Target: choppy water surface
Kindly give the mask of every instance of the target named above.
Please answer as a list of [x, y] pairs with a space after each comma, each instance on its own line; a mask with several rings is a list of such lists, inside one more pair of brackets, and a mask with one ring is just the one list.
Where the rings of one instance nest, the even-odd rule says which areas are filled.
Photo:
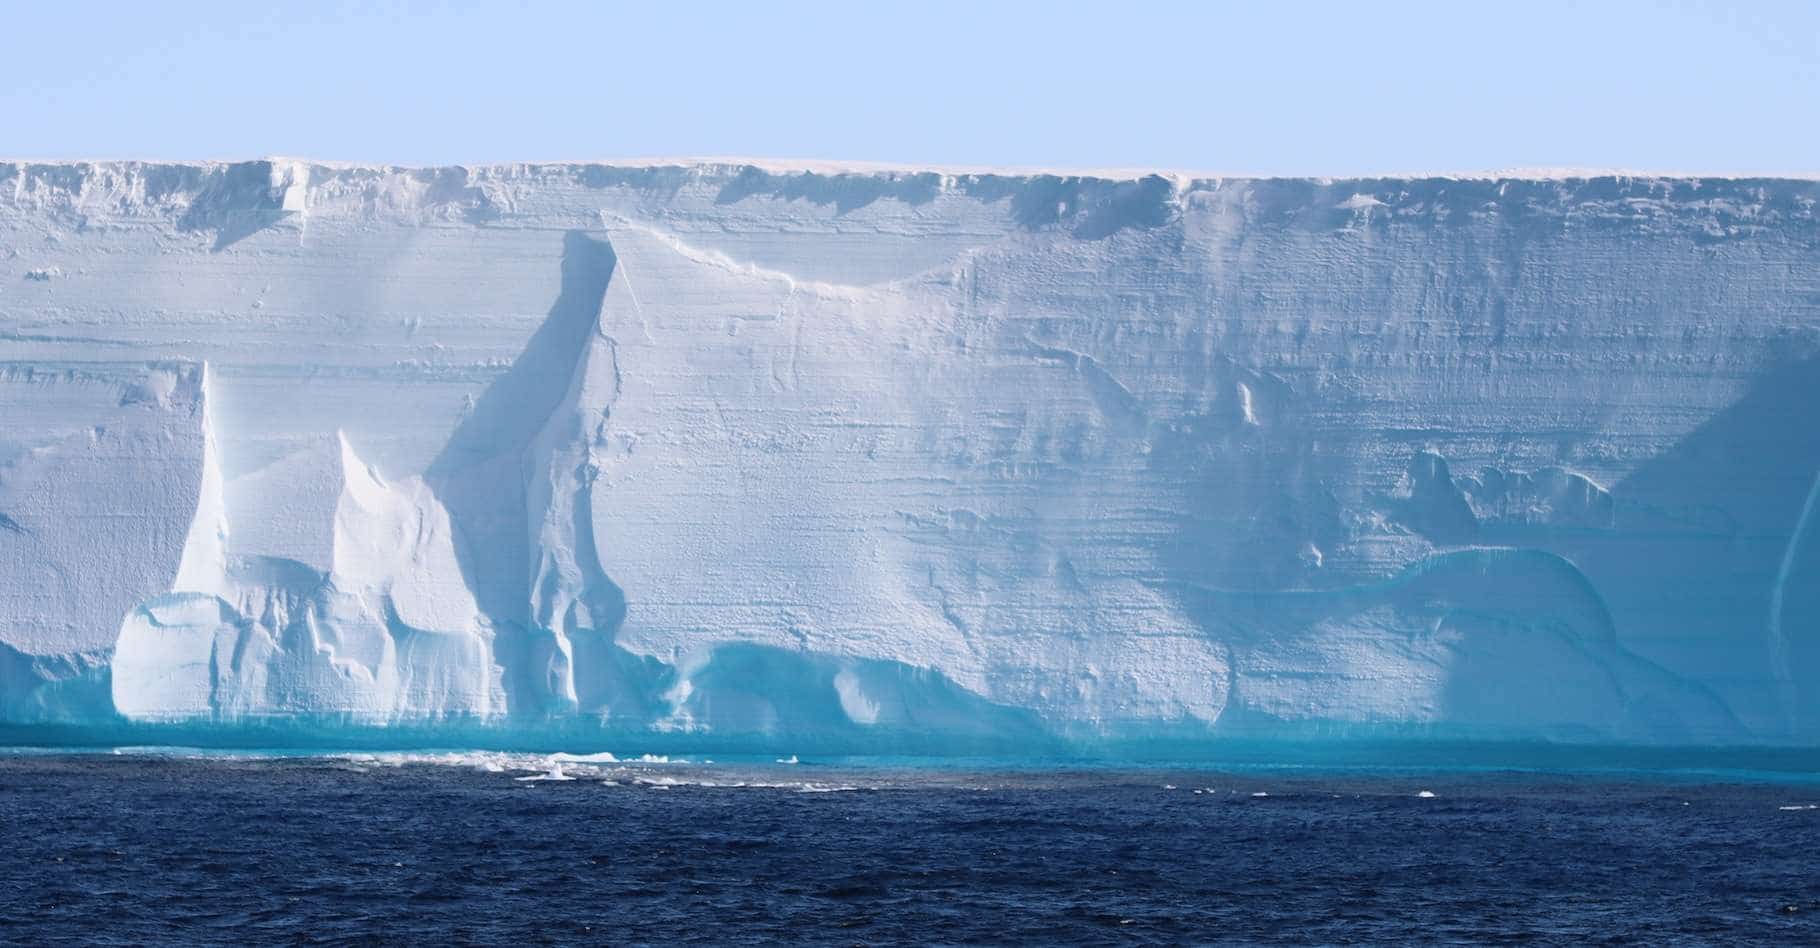
[[1466, 776], [1179, 771], [967, 771], [777, 763], [719, 763], [491, 754], [276, 757], [144, 753], [0, 755], [0, 938], [11, 942], [218, 943], [276, 942], [885, 943], [1487, 942], [1783, 943], [1820, 940], [1820, 785], [1485, 773]]

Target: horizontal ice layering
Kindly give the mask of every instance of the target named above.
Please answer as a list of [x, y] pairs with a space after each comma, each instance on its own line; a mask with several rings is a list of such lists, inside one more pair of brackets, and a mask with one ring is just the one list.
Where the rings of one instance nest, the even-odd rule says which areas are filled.
[[107, 728], [296, 721], [390, 733], [529, 733], [541, 728], [886, 751], [920, 738], [954, 747], [1046, 748], [1156, 739], [1384, 734], [1709, 744], [1820, 744], [1820, 190], [1814, 181], [1625, 177], [1261, 180], [785, 170], [735, 164], [362, 168], [274, 161], [233, 164], [0, 164], [0, 724]]

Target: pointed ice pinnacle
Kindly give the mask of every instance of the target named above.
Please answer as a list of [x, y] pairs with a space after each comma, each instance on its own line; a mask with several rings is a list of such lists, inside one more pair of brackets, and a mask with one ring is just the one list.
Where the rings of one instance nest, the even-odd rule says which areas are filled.
[[601, 313], [618, 263], [610, 243], [580, 232], [570, 232], [564, 240], [561, 292], [548, 317], [507, 372], [484, 393], [425, 477], [450, 512], [462, 571], [492, 629], [511, 707], [528, 713], [572, 711], [578, 706], [573, 637], [583, 630], [609, 638], [623, 614], [623, 597], [600, 570], [591, 524], [592, 444], [599, 438], [619, 386], [614, 344], [601, 333]]

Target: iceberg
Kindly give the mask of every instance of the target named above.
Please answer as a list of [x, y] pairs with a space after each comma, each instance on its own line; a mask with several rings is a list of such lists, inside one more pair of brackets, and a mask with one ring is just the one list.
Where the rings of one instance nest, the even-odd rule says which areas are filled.
[[1331, 180], [988, 172], [712, 161], [395, 168], [275, 160], [237, 163], [0, 163], [0, 727], [216, 736], [293, 726], [381, 745], [535, 742], [552, 733], [789, 753], [801, 750], [1066, 752], [1163, 743], [1378, 737], [1720, 746], [1820, 744], [1820, 181], [1575, 173]]

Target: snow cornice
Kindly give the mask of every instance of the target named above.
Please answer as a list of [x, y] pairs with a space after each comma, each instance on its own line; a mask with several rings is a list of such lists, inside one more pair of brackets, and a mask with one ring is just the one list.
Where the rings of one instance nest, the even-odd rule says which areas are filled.
[[273, 155], [242, 159], [64, 159], [0, 158], [0, 167], [137, 168], [158, 167], [207, 169], [262, 164], [286, 164], [333, 171], [384, 174], [413, 174], [457, 170], [506, 177], [533, 170], [599, 167], [627, 170], [677, 169], [715, 177], [738, 174], [749, 170], [774, 175], [870, 176], [887, 177], [934, 175], [943, 177], [1060, 178], [1083, 180], [1127, 181], [1157, 176], [1181, 183], [1207, 181], [1305, 181], [1322, 185], [1350, 181], [1572, 181], [1605, 179], [1747, 181], [1820, 181], [1820, 171], [1761, 173], [1637, 169], [1572, 166], [1520, 166], [1498, 169], [1455, 171], [1414, 171], [1387, 173], [1286, 174], [1267, 172], [1217, 172], [1163, 168], [1035, 166], [707, 156], [540, 160], [422, 164], [351, 161]]

